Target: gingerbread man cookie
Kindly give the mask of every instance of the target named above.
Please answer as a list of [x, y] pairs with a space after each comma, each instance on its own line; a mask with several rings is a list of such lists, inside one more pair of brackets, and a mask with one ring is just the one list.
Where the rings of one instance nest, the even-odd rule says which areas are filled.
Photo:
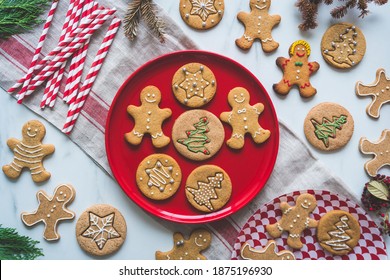
[[376, 78], [373, 84], [366, 85], [359, 81], [356, 85], [356, 94], [359, 96], [372, 96], [373, 100], [367, 108], [366, 111], [368, 115], [374, 118], [379, 118], [380, 114], [380, 110], [382, 106], [386, 103], [390, 102], [390, 79], [386, 77], [385, 69], [378, 69], [376, 72]]
[[286, 202], [280, 202], [280, 208], [282, 212], [282, 217], [277, 223], [265, 226], [267, 231], [273, 238], [281, 237], [283, 230], [289, 233], [287, 240], [287, 244], [292, 248], [299, 249], [303, 247], [303, 245], [300, 239], [302, 231], [308, 228], [316, 228], [318, 224], [316, 220], [309, 218], [309, 214], [312, 213], [317, 206], [317, 202], [314, 196], [308, 193], [299, 195], [296, 201], [296, 206], [291, 206]]
[[233, 129], [231, 138], [227, 142], [228, 146], [234, 149], [241, 149], [244, 145], [244, 136], [246, 133], [250, 133], [254, 142], [258, 144], [266, 141], [270, 136], [271, 132], [262, 128], [257, 121], [265, 106], [261, 103], [258, 103], [253, 106], [249, 104], [250, 98], [249, 92], [244, 88], [240, 87], [236, 87], [229, 92], [228, 97], [228, 102], [233, 110], [229, 112], [225, 112], [221, 113], [220, 118], [222, 121], [227, 123], [232, 126]]
[[58, 240], [60, 236], [57, 231], [57, 225], [59, 221], [73, 219], [75, 216], [74, 212], [67, 209], [67, 205], [73, 201], [75, 197], [75, 190], [70, 184], [64, 184], [59, 186], [55, 189], [53, 197], [49, 197], [43, 190], [37, 192], [37, 197], [39, 205], [36, 211], [31, 213], [25, 212], [22, 213], [21, 216], [22, 221], [28, 226], [32, 226], [42, 221], [45, 224], [44, 235], [43, 235], [46, 240], [51, 241]]
[[246, 242], [245, 242], [241, 248], [241, 257], [245, 260], [295, 260], [295, 257], [292, 252], [287, 250], [283, 250], [279, 252], [277, 252], [277, 246], [275, 241], [273, 240], [269, 240], [265, 247], [261, 249], [257, 250], [253, 248]]
[[155, 255], [156, 260], [204, 260], [208, 259], [199, 252], [206, 250], [210, 246], [211, 242], [212, 235], [208, 230], [204, 229], [195, 229], [191, 234], [188, 240], [184, 239], [183, 235], [180, 233], [174, 233], [173, 237], [174, 243], [174, 247], [171, 251], [163, 252], [157, 251]]
[[240, 12], [237, 16], [238, 20], [242, 22], [245, 26], [245, 30], [244, 34], [241, 38], [236, 40], [236, 45], [242, 49], [246, 50], [250, 48], [253, 44], [255, 39], [259, 39], [261, 43], [262, 48], [264, 52], [271, 52], [277, 49], [280, 43], [274, 42], [271, 32], [274, 26], [278, 24], [281, 20], [281, 17], [278, 15], [269, 15], [269, 9], [271, 5], [271, 0], [250, 0], [250, 7], [251, 11], [250, 13]]
[[279, 94], [284, 95], [288, 94], [291, 89], [294, 85], [298, 86], [300, 95], [303, 97], [310, 97], [314, 95], [317, 91], [311, 84], [309, 79], [311, 75], [315, 73], [319, 69], [320, 65], [316, 62], [308, 62], [308, 57], [310, 56], [311, 50], [310, 45], [306, 41], [302, 40], [295, 41], [290, 47], [289, 50], [290, 59], [282, 57], [277, 58], [276, 63], [281, 69], [283, 72], [283, 78], [278, 84], [274, 84], [273, 87], [274, 91]]
[[15, 179], [19, 177], [24, 167], [30, 169], [31, 175], [34, 182], [42, 182], [48, 180], [51, 175], [44, 167], [42, 162], [45, 157], [53, 153], [55, 149], [53, 145], [49, 144], [42, 144], [42, 141], [46, 133], [46, 130], [43, 124], [37, 120], [32, 120], [23, 125], [22, 132], [22, 140], [12, 138], [7, 141], [7, 144], [14, 153], [14, 159], [9, 165], [5, 165], [2, 169], [6, 176], [10, 178]]
[[390, 129], [385, 129], [382, 133], [380, 139], [376, 142], [371, 142], [364, 137], [360, 139], [360, 149], [363, 154], [373, 154], [374, 158], [368, 161], [364, 166], [366, 171], [370, 176], [375, 177], [379, 169], [386, 165], [390, 165]]
[[162, 128], [163, 121], [171, 116], [172, 112], [169, 108], [161, 109], [158, 107], [161, 100], [161, 92], [156, 86], [146, 86], [140, 94], [141, 106], [128, 105], [127, 109], [128, 114], [134, 117], [135, 125], [132, 131], [125, 134], [125, 138], [131, 145], [139, 145], [141, 142], [145, 134], [150, 134], [153, 145], [157, 148], [163, 147], [169, 144], [170, 138], [164, 135]]

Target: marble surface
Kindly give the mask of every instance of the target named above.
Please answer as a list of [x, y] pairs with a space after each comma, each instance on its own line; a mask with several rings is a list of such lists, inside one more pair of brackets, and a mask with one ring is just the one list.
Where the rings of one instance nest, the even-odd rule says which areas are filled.
[[[377, 68], [385, 68], [390, 75], [390, 54], [388, 50], [388, 40], [390, 21], [390, 4], [380, 8], [370, 4], [370, 15], [360, 20], [356, 11], [350, 13], [343, 21], [353, 22], [362, 29], [367, 41], [367, 52], [362, 62], [352, 70], [343, 71], [332, 68], [324, 61], [320, 53], [320, 43], [322, 35], [333, 22], [329, 14], [330, 8], [322, 5], [319, 12], [319, 27], [313, 31], [302, 33], [297, 27], [300, 21], [300, 14], [294, 6], [294, 1], [274, 0], [271, 9], [271, 14], [280, 14], [283, 20], [273, 31], [273, 37], [281, 44], [275, 53], [265, 54], [257, 41], [248, 52], [241, 51], [233, 42], [242, 35], [245, 27], [235, 18], [238, 11], [249, 11], [248, 0], [225, 1], [226, 9], [222, 21], [214, 28], [207, 31], [196, 31], [188, 27], [182, 20], [179, 13], [177, 0], [155, 0], [198, 45], [201, 49], [223, 54], [241, 63], [256, 75], [268, 91], [274, 104], [279, 118], [284, 121], [304, 142], [303, 121], [308, 111], [316, 104], [326, 101], [336, 102], [347, 108], [355, 119], [355, 131], [349, 144], [339, 151], [330, 153], [321, 152], [309, 146], [311, 152], [348, 185], [356, 197], [360, 196], [364, 183], [369, 179], [362, 167], [369, 157], [363, 156], [358, 149], [359, 137], [366, 136], [373, 140], [378, 139], [382, 130], [389, 127], [390, 113], [390, 105], [382, 107], [380, 120], [371, 119], [364, 111], [371, 98], [357, 98], [354, 90], [355, 84], [359, 79], [365, 83], [373, 83]], [[27, 171], [16, 181], [8, 180], [6, 176], [0, 173], [0, 225], [14, 227], [21, 233], [40, 241], [39, 246], [43, 248], [45, 255], [44, 259], [92, 259], [78, 247], [74, 231], [75, 221], [65, 221], [58, 226], [61, 236], [60, 242], [47, 242], [42, 237], [43, 223], [30, 228], [24, 226], [20, 218], [20, 212], [33, 210], [37, 207], [36, 192], [42, 188], [50, 195], [58, 184], [69, 183], [77, 188], [77, 196], [84, 198], [75, 200], [69, 208], [79, 214], [92, 204], [99, 203], [108, 203], [116, 206], [126, 218], [128, 226], [127, 240], [119, 252], [109, 257], [109, 259], [154, 259], [155, 250], [169, 250], [172, 245], [172, 234], [153, 218], [149, 216], [128, 199], [116, 183], [93, 163], [80, 149], [58, 130], [43, 120], [47, 130], [46, 143], [51, 143], [58, 147], [54, 155], [45, 160], [45, 167], [52, 172], [52, 177], [48, 183], [34, 185]], [[281, 72], [274, 63], [278, 56], [287, 57], [290, 44], [300, 38], [310, 42], [312, 50], [310, 60], [319, 62], [322, 68], [311, 78], [312, 84], [318, 89], [318, 93], [314, 98], [306, 100], [301, 98], [294, 88], [287, 97], [282, 98], [273, 92], [272, 84], [281, 80]], [[0, 88], [0, 165], [8, 164], [13, 158], [6, 144], [7, 139], [11, 137], [20, 137], [20, 128], [28, 120], [38, 117], [27, 109], [22, 109], [4, 90]], [[382, 168], [381, 172], [390, 176], [390, 168]], [[390, 242], [387, 238], [388, 253]]]

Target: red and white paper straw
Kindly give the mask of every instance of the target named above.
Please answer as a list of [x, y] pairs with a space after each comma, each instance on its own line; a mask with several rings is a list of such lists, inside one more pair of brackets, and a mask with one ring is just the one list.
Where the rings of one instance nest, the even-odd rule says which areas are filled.
[[12, 93], [16, 91], [21, 85], [26, 86], [27, 86], [31, 79], [34, 69], [36, 65], [44, 43], [49, 29], [55, 12], [58, 5], [58, 0], [54, 0], [49, 11], [46, 21], [44, 25], [43, 30], [41, 35], [32, 60], [29, 67], [27, 74], [8, 90], [9, 93]]
[[71, 104], [68, 111], [67, 119], [62, 131], [68, 135], [72, 130], [85, 103], [85, 102], [101, 68], [105, 58], [117, 32], [121, 22], [118, 18], [114, 18], [106, 34], [95, 58], [89, 71], [77, 97]]

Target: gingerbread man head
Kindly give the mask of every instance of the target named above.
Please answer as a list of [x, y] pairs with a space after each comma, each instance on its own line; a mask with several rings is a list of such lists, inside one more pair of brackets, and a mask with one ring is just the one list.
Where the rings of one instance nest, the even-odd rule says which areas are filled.
[[46, 133], [46, 132], [45, 128], [43, 124], [37, 120], [31, 120], [24, 124], [24, 125], [22, 129], [23, 142], [27, 144], [31, 144], [36, 145], [41, 142], [44, 137]]
[[62, 185], [57, 188], [53, 198], [59, 203], [65, 204], [73, 199], [74, 194], [72, 188], [66, 185]]
[[311, 52], [311, 50], [310, 46], [306, 41], [302, 40], [297, 40], [290, 46], [289, 53], [291, 57], [296, 56], [300, 58], [309, 57]]
[[141, 102], [144, 106], [146, 104], [150, 104], [150, 105], [154, 104], [158, 105], [160, 103], [161, 99], [161, 93], [156, 87], [152, 86], [146, 88], [141, 92], [140, 97]]
[[190, 238], [189, 240], [193, 242], [193, 244], [197, 246], [199, 250], [200, 251], [204, 250], [210, 246], [211, 240], [211, 234], [203, 229], [197, 229], [191, 233]]
[[270, 7], [271, 3], [271, 1], [269, 0], [251, 0], [250, 3], [250, 7], [253, 11], [255, 9], [268, 11]]
[[317, 202], [314, 196], [310, 194], [302, 194], [297, 198], [296, 205], [298, 207], [300, 207], [304, 209], [304, 211], [310, 213], [314, 211], [314, 210], [317, 206]]
[[230, 105], [234, 108], [234, 106], [239, 105], [244, 106], [249, 105], [250, 97], [249, 92], [243, 88], [242, 89], [240, 92], [234, 91], [233, 90], [229, 92], [228, 97], [228, 101]]

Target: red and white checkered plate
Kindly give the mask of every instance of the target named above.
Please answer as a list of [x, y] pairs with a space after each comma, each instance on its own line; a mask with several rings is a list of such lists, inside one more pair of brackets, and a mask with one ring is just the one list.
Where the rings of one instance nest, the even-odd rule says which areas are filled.
[[304, 245], [302, 249], [298, 250], [293, 250], [287, 244], [287, 232], [283, 233], [282, 237], [275, 239], [279, 251], [285, 249], [293, 251], [297, 260], [302, 259], [321, 259], [334, 260], [338, 259], [349, 260], [375, 260], [382, 259], [387, 260], [386, 246], [378, 228], [375, 223], [361, 207], [350, 200], [339, 195], [327, 191], [310, 190], [306, 191], [296, 191], [292, 193], [283, 195], [266, 204], [254, 213], [243, 227], [240, 232], [234, 244], [231, 259], [235, 260], [240, 259], [240, 249], [243, 243], [247, 242], [253, 247], [259, 249], [265, 246], [268, 240], [272, 239], [266, 231], [265, 226], [277, 222], [281, 216], [282, 213], [279, 207], [281, 201], [287, 201], [291, 206], [295, 205], [296, 198], [303, 193], [309, 193], [315, 196], [318, 205], [312, 214], [312, 218], [319, 220], [327, 212], [331, 210], [342, 210], [351, 213], [359, 222], [361, 229], [361, 236], [358, 244], [349, 254], [342, 256], [336, 256], [324, 250], [317, 241], [316, 233], [316, 229], [306, 229], [302, 234], [301, 239]]

